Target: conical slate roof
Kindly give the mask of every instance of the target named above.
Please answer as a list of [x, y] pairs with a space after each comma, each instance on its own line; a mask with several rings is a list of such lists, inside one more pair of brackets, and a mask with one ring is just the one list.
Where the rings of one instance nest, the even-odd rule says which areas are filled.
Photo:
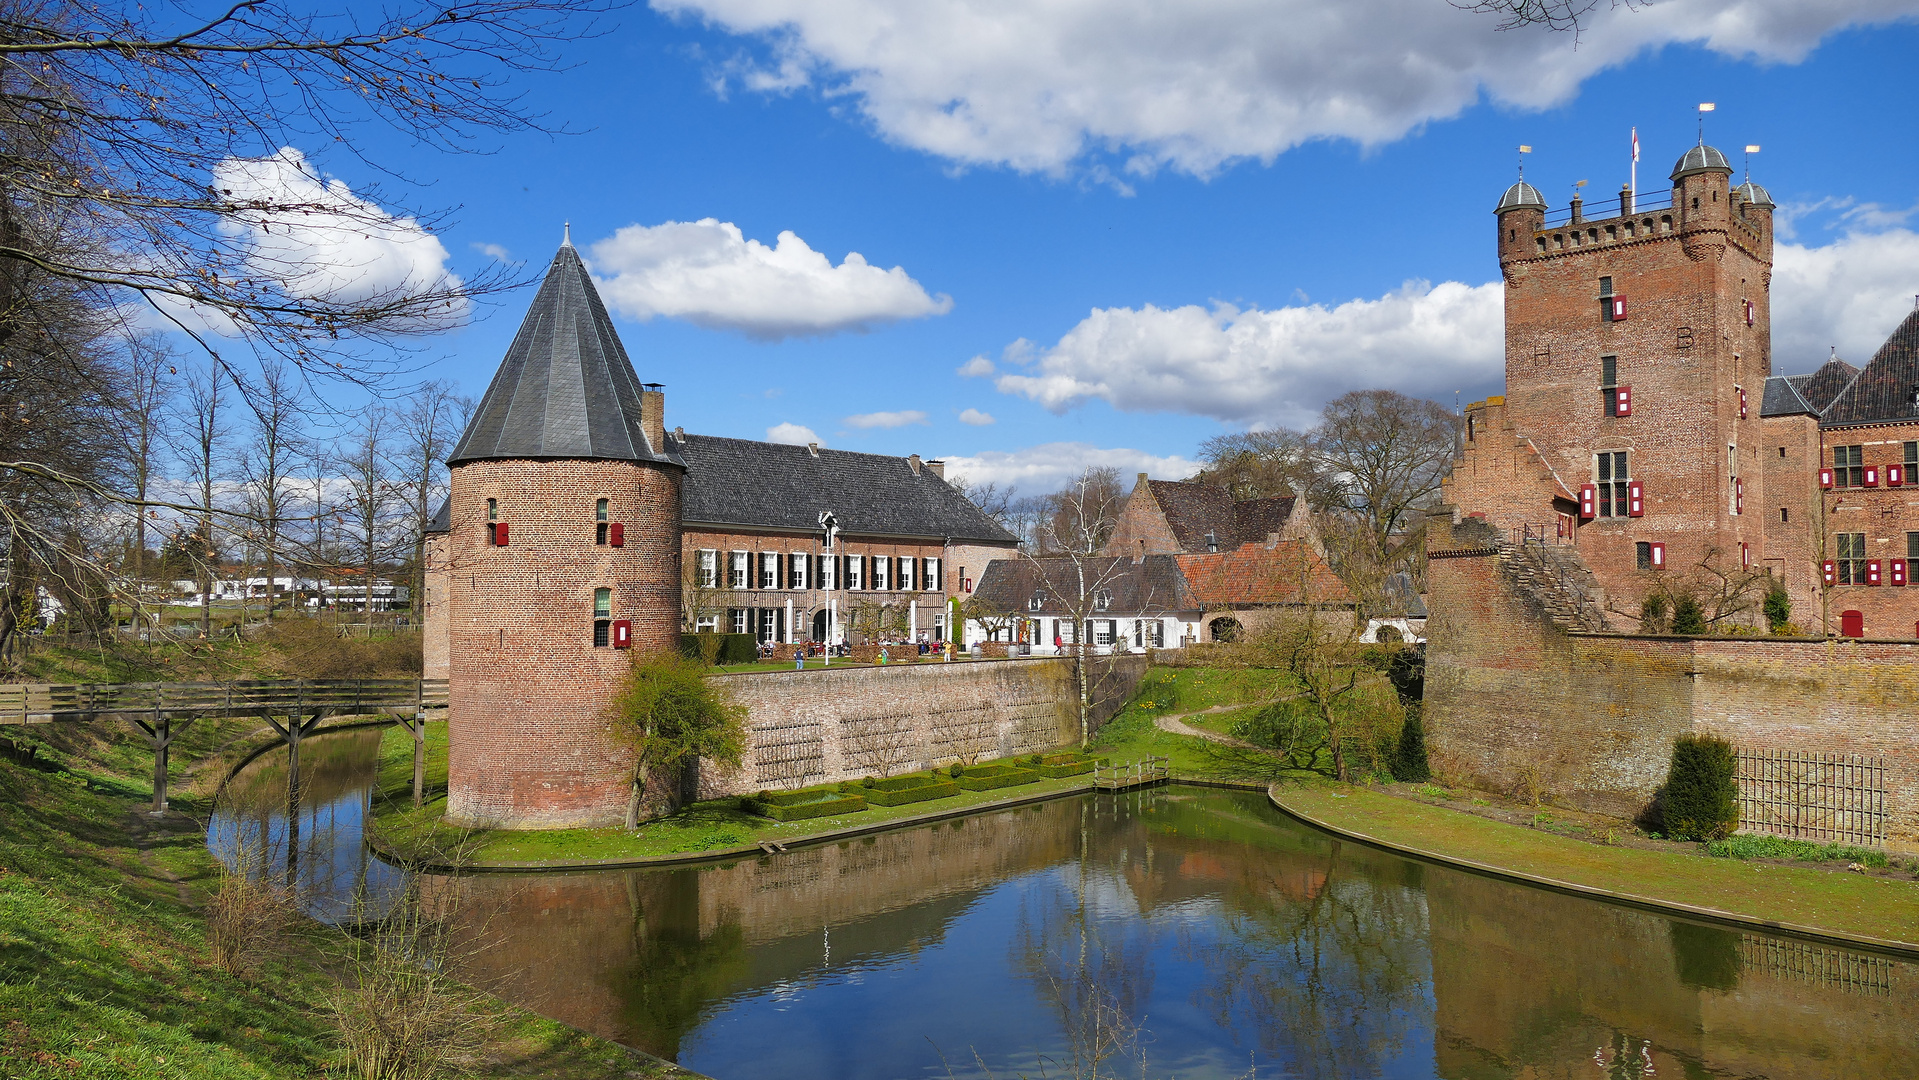
[[583, 264], [570, 242], [561, 246], [508, 352], [459, 443], [446, 461], [450, 466], [474, 460], [507, 458], [678, 461], [663, 447], [650, 447], [641, 423], [641, 384]]

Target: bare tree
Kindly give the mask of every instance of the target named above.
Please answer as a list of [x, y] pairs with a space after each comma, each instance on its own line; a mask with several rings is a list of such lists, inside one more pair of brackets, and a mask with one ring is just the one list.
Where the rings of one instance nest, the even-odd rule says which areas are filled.
[[395, 511], [400, 507], [400, 491], [392, 476], [389, 455], [393, 420], [386, 409], [375, 404], [367, 409], [337, 458], [344, 490], [341, 511], [357, 557], [358, 569], [362, 575], [363, 609], [370, 627], [375, 573], [381, 564], [393, 554]]
[[216, 516], [225, 463], [224, 454], [228, 440], [224, 412], [229, 403], [223, 385], [226, 381], [219, 366], [207, 366], [192, 371], [187, 378], [186, 393], [190, 416], [183, 455], [194, 489], [197, 511], [187, 542], [200, 585], [201, 638], [211, 638], [211, 597], [219, 566], [219, 537], [216, 531]]
[[[1576, 39], [1589, 23], [1593, 13], [1600, 8], [1602, 0], [1448, 0], [1455, 7], [1472, 13], [1495, 15], [1501, 19], [1496, 28], [1501, 31], [1536, 26], [1574, 34]], [[1623, 7], [1629, 10], [1638, 10], [1644, 0], [1603, 0], [1608, 11]]]
[[947, 481], [956, 491], [1002, 527], [1012, 529], [1013, 506], [1017, 489], [1012, 484], [1002, 488], [995, 481], [976, 485], [963, 475], [955, 475]]
[[399, 480], [406, 508], [411, 542], [413, 611], [425, 594], [425, 537], [438, 503], [448, 495], [447, 470], [443, 461], [463, 425], [462, 416], [472, 407], [455, 394], [451, 385], [437, 380], [422, 384], [415, 392], [407, 411], [399, 416], [400, 444]]
[[132, 336], [126, 343], [124, 372], [119, 384], [120, 422], [113, 427], [128, 465], [128, 488], [132, 496], [130, 569], [135, 577], [144, 579], [150, 572], [147, 554], [148, 518], [155, 512], [147, 507], [152, 482], [159, 474], [161, 451], [168, 433], [164, 427], [177, 373], [177, 360], [172, 349], [160, 335], [144, 334]]
[[1283, 429], [1222, 434], [1208, 439], [1200, 445], [1199, 455], [1205, 466], [1190, 479], [1225, 489], [1235, 501], [1284, 496], [1303, 490], [1315, 508], [1323, 508], [1332, 495], [1309, 437], [1301, 432]]
[[1078, 657], [1074, 665], [1080, 745], [1084, 749], [1091, 735], [1092, 693], [1097, 680], [1090, 668], [1095, 656], [1094, 643], [1080, 639], [1090, 637], [1090, 625], [1095, 615], [1110, 610], [1113, 586], [1134, 567], [1130, 557], [1098, 554], [1117, 526], [1125, 500], [1116, 469], [1095, 466], [1084, 470], [1072, 483], [1049, 499], [1050, 511], [1040, 529], [1037, 546], [1042, 556], [1022, 551], [1022, 558], [1037, 571], [1038, 580], [1054, 605], [1067, 611], [1074, 624]]
[[1434, 504], [1457, 451], [1458, 418], [1440, 404], [1387, 390], [1353, 391], [1327, 404], [1311, 436], [1313, 452], [1324, 481], [1330, 522], [1323, 529], [1335, 567], [1363, 602], [1378, 602], [1384, 580], [1423, 548], [1423, 510]]
[[281, 562], [285, 528], [294, 496], [291, 489], [302, 435], [303, 412], [302, 384], [287, 366], [272, 357], [265, 358], [248, 399], [254, 419], [248, 452], [243, 456], [241, 470], [253, 511], [247, 534], [263, 552], [267, 582], [266, 619], [270, 625], [274, 617], [275, 584]]

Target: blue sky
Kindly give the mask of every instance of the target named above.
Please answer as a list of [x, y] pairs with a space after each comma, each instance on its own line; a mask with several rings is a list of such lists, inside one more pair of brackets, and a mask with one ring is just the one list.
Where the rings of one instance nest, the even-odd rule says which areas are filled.
[[[1492, 20], [1433, 1], [1342, 5], [1210, 1], [1164, 5], [962, 0], [931, 6], [856, 0], [661, 0], [617, 13], [604, 35], [576, 44], [568, 71], [524, 79], [528, 104], [580, 134], [508, 137], [489, 155], [454, 157], [376, 141], [373, 154], [424, 186], [382, 191], [400, 203], [455, 211], [437, 235], [455, 272], [471, 275], [497, 256], [543, 268], [569, 219], [642, 378], [666, 384], [670, 426], [753, 439], [806, 428], [833, 447], [958, 459], [970, 474], [1040, 492], [1087, 462], [1180, 476], [1203, 438], [1252, 426], [1301, 425], [1338, 392], [1381, 385], [1443, 400], [1499, 392], [1501, 367], [1491, 206], [1513, 177], [1516, 145], [1532, 144], [1526, 175], [1560, 205], [1580, 178], [1606, 198], [1626, 179], [1628, 130], [1639, 127], [1641, 191], [1660, 191], [1673, 161], [1695, 138], [1695, 104], [1713, 100], [1706, 139], [1732, 155], [1756, 142], [1752, 175], [1784, 209], [1774, 289], [1776, 371], [1810, 370], [1831, 346], [1862, 363], [1919, 295], [1919, 124], [1918, 3], [1689, 0], [1604, 11], [1577, 48], [1565, 34], [1495, 31]], [[531, 289], [479, 307], [474, 322], [437, 343], [431, 375], [483, 392]], [[373, 179], [359, 163], [314, 155], [314, 165], [359, 192]], [[763, 257], [786, 230], [814, 251]], [[875, 269], [841, 266], [854, 251]]]

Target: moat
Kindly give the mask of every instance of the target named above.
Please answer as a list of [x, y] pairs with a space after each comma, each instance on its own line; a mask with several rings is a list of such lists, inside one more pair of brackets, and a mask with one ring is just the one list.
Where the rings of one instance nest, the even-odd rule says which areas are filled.
[[[1907, 1077], [1919, 1055], [1919, 966], [1780, 938], [1693, 924], [1434, 867], [1336, 840], [1290, 821], [1256, 794], [1177, 786], [1123, 795], [1081, 796], [733, 863], [674, 870], [469, 876], [426, 883], [458, 899], [481, 947], [466, 976], [540, 1013], [725, 1080], [882, 1080], [900, 1077], [1072, 1076], [1100, 1057], [1099, 1076], [1207, 1078], [1268, 1077]], [[316, 736], [305, 743], [296, 873], [321, 919], [386, 902], [404, 876], [368, 853], [362, 840], [380, 731]], [[244, 768], [231, 789], [248, 812], [217, 817], [209, 836], [218, 852], [232, 836], [265, 837], [276, 873], [286, 872], [285, 756], [270, 752]]]

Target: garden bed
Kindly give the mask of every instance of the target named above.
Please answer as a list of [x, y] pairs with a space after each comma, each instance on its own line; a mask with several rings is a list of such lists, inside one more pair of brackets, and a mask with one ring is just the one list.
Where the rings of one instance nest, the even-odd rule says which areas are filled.
[[850, 788], [853, 793], [876, 805], [897, 806], [959, 795], [960, 786], [950, 779], [937, 775], [896, 777], [878, 781], [871, 786], [860, 785]]
[[1035, 782], [1040, 778], [1039, 774], [1029, 769], [1013, 765], [968, 766], [956, 780], [959, 787], [971, 791], [983, 791]]
[[859, 795], [841, 791], [837, 788], [815, 788], [786, 792], [763, 792], [741, 799], [741, 808], [749, 813], [779, 821], [795, 821], [858, 812], [866, 809], [866, 800]]
[[1041, 760], [1026, 767], [1042, 776], [1053, 778], [1063, 778], [1092, 772], [1098, 760], [1090, 756], [1076, 753], [1065, 753], [1043, 756]]

